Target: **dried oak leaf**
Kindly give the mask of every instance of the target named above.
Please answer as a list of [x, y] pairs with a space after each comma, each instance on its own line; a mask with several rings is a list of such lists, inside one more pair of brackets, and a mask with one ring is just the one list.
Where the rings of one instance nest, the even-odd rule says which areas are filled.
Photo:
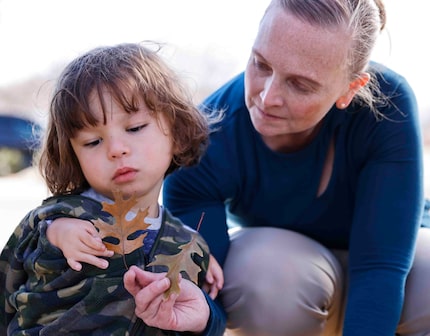
[[137, 202], [135, 195], [127, 199], [123, 199], [121, 191], [114, 191], [114, 203], [110, 204], [102, 201], [103, 210], [111, 214], [114, 218], [114, 223], [112, 224], [107, 223], [99, 219], [94, 222], [95, 227], [99, 230], [99, 234], [102, 239], [111, 237], [118, 240], [119, 244], [104, 241], [105, 246], [110, 250], [122, 255], [126, 255], [143, 246], [144, 239], [147, 233], [141, 235], [133, 239], [129, 239], [128, 237], [137, 231], [147, 229], [150, 225], [145, 223], [144, 220], [148, 213], [147, 209], [138, 211], [135, 217], [129, 221], [126, 219], [126, 215]]
[[173, 293], [179, 294], [180, 290], [179, 283], [179, 275], [181, 271], [185, 271], [190, 279], [197, 284], [198, 280], [198, 274], [200, 271], [200, 267], [193, 262], [192, 256], [195, 252], [203, 258], [203, 252], [194, 235], [193, 238], [187, 243], [179, 246], [180, 252], [174, 255], [168, 255], [160, 254], [156, 255], [154, 259], [148, 266], [162, 265], [168, 267], [168, 271], [166, 277], [169, 278], [171, 285], [169, 289], [164, 294], [165, 297], [169, 297]]

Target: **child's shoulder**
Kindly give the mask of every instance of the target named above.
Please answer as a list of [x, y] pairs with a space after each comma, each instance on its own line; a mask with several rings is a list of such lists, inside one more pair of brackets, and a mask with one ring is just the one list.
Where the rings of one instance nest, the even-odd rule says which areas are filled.
[[167, 208], [163, 207], [162, 223], [162, 227], [161, 234], [165, 237], [171, 237], [173, 241], [184, 242], [188, 242], [195, 236], [203, 240], [200, 234], [195, 230], [189, 226], [184, 224], [180, 219], [172, 215], [170, 211]]
[[45, 218], [52, 216], [67, 216], [76, 218], [89, 220], [99, 218], [108, 219], [106, 218], [112, 217], [102, 209], [103, 207], [101, 202], [92, 198], [83, 195], [75, 194], [53, 196], [44, 200], [41, 206], [33, 210], [33, 214]]

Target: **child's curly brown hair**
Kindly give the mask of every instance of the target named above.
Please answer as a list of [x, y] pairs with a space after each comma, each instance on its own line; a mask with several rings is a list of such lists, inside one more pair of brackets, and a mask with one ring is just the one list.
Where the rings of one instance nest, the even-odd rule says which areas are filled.
[[[139, 110], [138, 102], [141, 97], [156, 118], [161, 112], [168, 123], [175, 150], [171, 164], [166, 175], [182, 166], [191, 166], [199, 161], [208, 144], [210, 117], [200, 112], [193, 102], [190, 94], [173, 70], [169, 67], [158, 53], [160, 47], [154, 50], [137, 43], [126, 43], [113, 46], [98, 47], [82, 55], [68, 64], [60, 76], [53, 94], [45, 140], [39, 156], [39, 169], [53, 195], [81, 192], [89, 187], [70, 143], [76, 132], [86, 126], [94, 126], [99, 122], [90, 108], [89, 99], [92, 93], [96, 93], [103, 104], [103, 91], [108, 90], [126, 112], [133, 113]], [[106, 120], [106, 110], [103, 106], [104, 123]]]

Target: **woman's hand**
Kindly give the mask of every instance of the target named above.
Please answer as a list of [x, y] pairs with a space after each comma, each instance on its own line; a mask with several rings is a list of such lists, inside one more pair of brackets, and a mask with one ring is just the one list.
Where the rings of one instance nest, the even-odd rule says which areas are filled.
[[179, 282], [180, 290], [180, 294], [172, 294], [167, 298], [164, 297], [164, 293], [170, 286], [170, 282], [165, 273], [154, 273], [143, 270], [135, 266], [131, 266], [124, 276], [124, 283], [125, 287], [134, 297], [136, 306], [135, 313], [148, 325], [165, 330], [184, 331], [199, 333], [204, 331], [208, 322], [210, 314], [209, 307], [205, 297], [201, 289], [192, 282], [181, 278]]

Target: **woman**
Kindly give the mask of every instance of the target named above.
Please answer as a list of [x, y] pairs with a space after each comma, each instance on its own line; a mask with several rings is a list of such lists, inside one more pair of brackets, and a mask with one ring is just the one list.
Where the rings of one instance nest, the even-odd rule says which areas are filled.
[[[225, 109], [225, 118], [212, 133], [208, 151], [197, 166], [181, 169], [165, 180], [163, 198], [166, 206], [186, 223], [197, 223], [202, 212], [206, 215], [199, 231], [207, 241], [213, 254], [224, 266], [225, 286], [221, 293], [231, 329], [242, 335], [367, 335], [430, 335], [430, 297], [428, 293], [430, 285], [430, 229], [420, 227], [423, 209], [422, 148], [417, 106], [414, 94], [405, 79], [391, 70], [369, 60], [379, 33], [386, 23], [383, 3], [373, 0], [273, 0], [264, 15], [244, 74], [240, 74], [209, 97], [202, 106], [212, 109]], [[228, 232], [233, 225], [239, 228]]]

